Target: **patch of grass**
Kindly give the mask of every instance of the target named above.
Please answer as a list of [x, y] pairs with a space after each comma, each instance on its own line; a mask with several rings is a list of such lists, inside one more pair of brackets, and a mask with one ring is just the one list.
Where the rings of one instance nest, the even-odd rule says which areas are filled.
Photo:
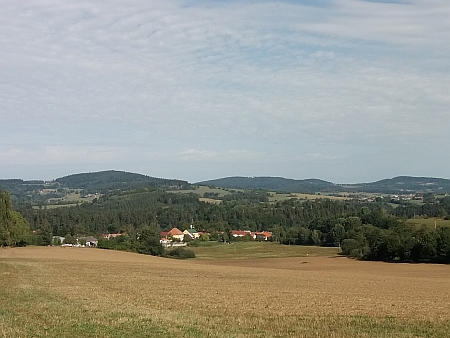
[[[81, 196], [79, 192], [78, 191], [76, 192], [67, 194], [67, 195], [61, 198], [53, 198], [48, 200], [47, 203], [46, 207], [47, 209], [51, 209], [68, 206], [74, 206], [78, 204], [85, 203], [91, 203], [95, 198], [99, 198], [101, 196], [96, 196], [94, 195], [89, 197], [83, 198]], [[33, 209], [37, 209], [40, 207], [38, 206], [34, 206]]]
[[257, 258], [281, 258], [285, 257], [330, 256], [337, 255], [340, 249], [336, 248], [331, 248], [311, 246], [281, 245], [277, 243], [267, 242], [235, 242], [231, 243], [209, 242], [200, 242], [200, 246], [191, 248], [195, 253], [196, 257], [200, 259], [234, 259]]
[[410, 224], [417, 226], [415, 227], [419, 228], [423, 226], [430, 228], [434, 228], [435, 226], [435, 221], [437, 227], [450, 227], [450, 220], [447, 220], [435, 218], [417, 218], [413, 219], [408, 219], [405, 223]]
[[302, 200], [306, 199], [309, 200], [321, 199], [326, 198], [332, 200], [347, 200], [352, 198], [347, 197], [329, 196], [331, 195], [321, 194], [322, 195], [314, 194], [293, 193], [287, 194], [283, 194], [274, 192], [270, 192], [269, 201], [270, 202], [276, 202], [281, 201], [288, 200], [292, 198], [296, 198]]
[[200, 197], [199, 200], [200, 201], [212, 204], [219, 204], [223, 202], [220, 200], [209, 198]]
[[[203, 197], [204, 193], [217, 193], [219, 197], [223, 197], [229, 194], [230, 194], [230, 192], [224, 189], [218, 188], [211, 188], [207, 186], [199, 186], [195, 189], [191, 190], [177, 190], [171, 191], [169, 192], [176, 193], [194, 193], [200, 195], [200, 197]], [[240, 189], [235, 189], [236, 191]]]

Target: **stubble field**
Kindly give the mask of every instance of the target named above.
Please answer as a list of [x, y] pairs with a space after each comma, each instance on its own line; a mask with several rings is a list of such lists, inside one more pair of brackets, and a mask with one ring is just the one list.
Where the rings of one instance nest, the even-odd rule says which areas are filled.
[[122, 252], [93, 249], [50, 247], [0, 249], [0, 337], [65, 337], [74, 336], [97, 337], [450, 337], [450, 267], [445, 265], [395, 264], [356, 261], [341, 257], [311, 257], [228, 259], [210, 259], [181, 261]]

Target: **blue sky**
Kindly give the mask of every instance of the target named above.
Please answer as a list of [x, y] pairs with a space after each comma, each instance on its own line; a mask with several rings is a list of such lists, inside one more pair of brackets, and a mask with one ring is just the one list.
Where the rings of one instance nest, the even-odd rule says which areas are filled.
[[318, 178], [338, 183], [366, 182], [400, 175], [449, 177], [450, 111], [450, 6], [449, 0], [373, 1], [350, 0], [298, 1], [190, 1], [112, 0], [107, 2], [80, 0], [5, 0], [0, 3], [0, 160], [0, 178], [51, 179], [75, 173], [114, 169], [135, 172], [157, 177], [185, 179], [191, 182], [228, 176], [280, 176], [297, 179]]

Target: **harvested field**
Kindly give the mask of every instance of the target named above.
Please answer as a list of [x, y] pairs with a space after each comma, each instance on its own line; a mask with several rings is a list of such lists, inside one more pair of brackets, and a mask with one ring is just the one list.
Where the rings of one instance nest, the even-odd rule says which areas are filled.
[[446, 337], [450, 335], [450, 267], [445, 265], [395, 264], [356, 261], [341, 257], [309, 257], [201, 260], [180, 261], [128, 253], [84, 248], [31, 247], [0, 250], [0, 337], [61, 337], [81, 335], [85, 337], [375, 337]]

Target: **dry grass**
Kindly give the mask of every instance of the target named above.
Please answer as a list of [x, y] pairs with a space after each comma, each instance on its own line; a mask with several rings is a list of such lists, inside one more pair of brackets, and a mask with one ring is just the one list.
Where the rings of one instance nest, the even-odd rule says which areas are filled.
[[273, 258], [296, 257], [334, 256], [338, 254], [339, 249], [334, 247], [301, 246], [293, 245], [281, 245], [277, 243], [267, 242], [256, 242], [252, 241], [246, 242], [220, 243], [213, 241], [208, 242], [200, 242], [200, 247], [190, 247], [190, 249], [194, 251], [198, 259], [237, 259], [260, 258]]
[[297, 198], [302, 200], [307, 199], [307, 200], [324, 199], [324, 198], [332, 200], [347, 200], [351, 199], [350, 197], [346, 197], [332, 196], [325, 194], [317, 195], [319, 194], [311, 194], [297, 193], [283, 194], [274, 192], [270, 192], [269, 202], [275, 202], [287, 200], [293, 198]]
[[220, 204], [223, 202], [220, 200], [209, 198], [200, 197], [199, 200], [200, 201], [212, 204]]
[[50, 247], [0, 249], [0, 337], [62, 337], [73, 336], [96, 337], [421, 337], [447, 337], [450, 331], [450, 268], [444, 265], [396, 264], [361, 262], [340, 257], [307, 257], [180, 261], [128, 253], [93, 249]]
[[[191, 190], [177, 190], [171, 191], [169, 192], [176, 193], [194, 193], [203, 196], [204, 193], [217, 193], [218, 197], [222, 197], [226, 195], [230, 194], [230, 192], [224, 189], [218, 188], [211, 188], [207, 186], [199, 186], [195, 189]], [[233, 189], [237, 191], [240, 189]]]
[[429, 218], [416, 218], [414, 219], [408, 219], [406, 223], [414, 225], [418, 228], [422, 227], [423, 226], [430, 228], [434, 228], [435, 223], [437, 227], [450, 227], [450, 220], [439, 219]]

